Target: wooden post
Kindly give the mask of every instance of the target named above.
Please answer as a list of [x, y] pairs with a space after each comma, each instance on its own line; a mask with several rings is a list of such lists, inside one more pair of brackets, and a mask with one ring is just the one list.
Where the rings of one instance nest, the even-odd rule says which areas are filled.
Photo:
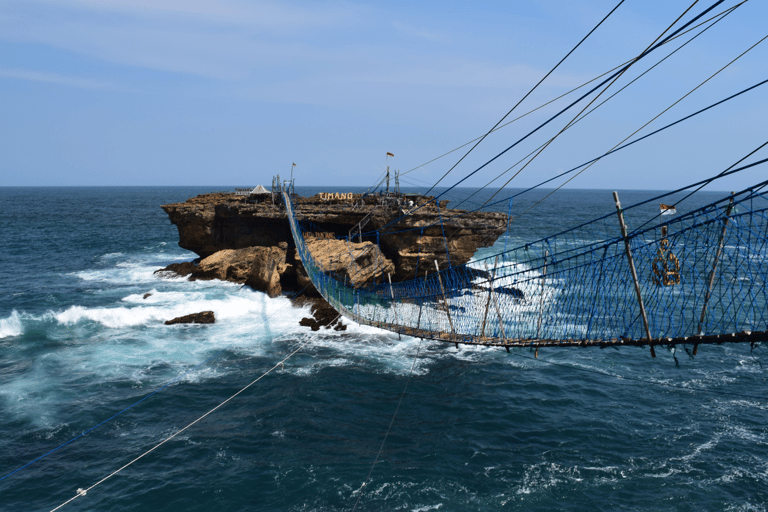
[[[730, 216], [733, 206], [733, 198], [731, 198], [726, 211], [726, 216], [720, 236], [718, 246], [709, 277], [708, 286], [698, 325], [698, 334], [702, 334], [702, 328], [709, 300], [710, 299], [715, 277], [716, 271], [724, 244], [724, 240]], [[696, 350], [696, 345], [693, 350]], [[731, 193], [733, 196], [734, 192]]]
[[[423, 297], [420, 303], [419, 312], [417, 322], [417, 329], [420, 329], [420, 319], [422, 314], [423, 304], [425, 299]], [[427, 277], [428, 273], [425, 269], [424, 290], [424, 297], [426, 297], [426, 287]]]
[[[491, 293], [493, 290], [493, 281], [495, 280], [495, 276], [498, 260], [498, 256], [496, 256], [495, 262], [492, 275], [488, 282], [489, 283], [487, 303], [486, 303], [484, 315], [481, 328], [481, 336], [485, 337], [485, 329], [487, 318], [489, 308], [491, 299]], [[484, 262], [486, 272], [487, 274], [488, 270], [487, 260]]]
[[493, 298], [494, 305], [497, 313], [498, 323], [499, 321], [500, 332], [502, 336], [502, 340], [506, 343], [506, 336], [504, 331], [502, 319], [500, 314], [500, 310], [497, 299], [496, 295], [493, 289], [491, 289], [490, 292]]
[[622, 234], [624, 240], [626, 252], [640, 309], [644, 326], [649, 344], [652, 357], [656, 358], [655, 350], [652, 344], [652, 340], [649, 328], [649, 324], [643, 302], [636, 270], [633, 260], [626, 228], [618, 194], [615, 190], [613, 194], [616, 206]]
[[[506, 341], [506, 337], [504, 332], [502, 319], [500, 313], [500, 309], [498, 305], [496, 297], [492, 286], [489, 286], [488, 295], [489, 293], [488, 302], [486, 306], [485, 316], [483, 322], [483, 334], [484, 336], [485, 325], [488, 309], [488, 304], [492, 297], [494, 303], [495, 309], [497, 313], [498, 323], [499, 321], [500, 332], [502, 336], [502, 340]], [[495, 278], [495, 274], [498, 262], [498, 256], [496, 256], [494, 265], [493, 278]], [[507, 347], [507, 351], [509, 352], [509, 347]], [[487, 270], [487, 262], [486, 264], [486, 272]]]
[[[388, 277], [389, 284], [392, 301], [392, 305], [395, 319], [395, 323], [399, 326], [399, 322], [397, 314], [397, 312], [395, 304], [395, 299], [391, 280], [391, 276], [390, 273], [387, 273]], [[401, 341], [401, 336], [399, 330], [398, 331], [398, 337]]]
[[541, 280], [541, 289], [540, 312], [537, 327], [537, 338], [540, 338], [540, 332], [542, 321], [543, 316], [544, 300], [544, 289], [547, 267], [547, 263], [548, 251], [549, 250], [545, 251], [543, 272]]
[[437, 275], [443, 299], [445, 309], [451, 330], [451, 333], [455, 333], [450, 314], [449, 307], [442, 282], [439, 272], [439, 266], [437, 260], [434, 260], [437, 272]]

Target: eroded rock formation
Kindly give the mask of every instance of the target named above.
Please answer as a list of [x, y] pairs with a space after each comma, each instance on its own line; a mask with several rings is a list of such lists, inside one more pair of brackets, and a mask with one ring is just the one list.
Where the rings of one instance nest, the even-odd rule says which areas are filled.
[[[506, 229], [507, 215], [495, 212], [469, 212], [446, 209], [447, 201], [441, 201], [439, 207], [427, 196], [364, 196], [350, 193], [338, 198], [318, 195], [309, 198], [297, 197], [294, 202], [297, 218], [306, 226], [312, 226], [313, 231], [305, 234], [308, 247], [322, 265], [340, 279], [359, 286], [376, 281], [381, 283], [389, 272], [393, 281], [410, 279], [434, 272], [435, 259], [441, 268], [467, 263], [479, 247], [489, 247]], [[186, 201], [162, 206], [179, 231], [179, 246], [199, 254], [200, 262], [175, 264], [162, 270], [197, 279], [223, 279], [245, 284], [274, 296], [285, 290], [297, 291], [311, 285], [295, 250], [285, 210], [268, 195], [257, 202], [227, 192], [197, 196]], [[351, 236], [353, 242], [345, 241]]]
[[225, 280], [245, 284], [255, 289], [263, 291], [272, 297], [279, 295], [282, 290], [280, 278], [287, 268], [286, 259], [286, 248], [279, 247], [251, 247], [240, 249], [223, 249], [203, 259], [198, 263], [188, 262], [173, 264], [155, 273], [164, 273], [168, 272], [182, 276], [188, 276], [192, 279], [208, 280], [213, 279]]
[[357, 287], [371, 282], [375, 279], [381, 281], [384, 275], [394, 273], [395, 269], [393, 262], [382, 254], [378, 246], [370, 242], [355, 243], [336, 239], [310, 239], [307, 243], [307, 247], [319, 265], [327, 271], [333, 273], [338, 279]]

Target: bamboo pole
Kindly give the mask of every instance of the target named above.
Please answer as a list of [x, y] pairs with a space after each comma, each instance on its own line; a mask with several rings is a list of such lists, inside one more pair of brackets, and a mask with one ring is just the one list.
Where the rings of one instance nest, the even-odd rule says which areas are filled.
[[544, 300], [544, 291], [545, 281], [547, 269], [547, 263], [548, 251], [549, 250], [545, 251], [543, 272], [541, 280], [541, 290], [540, 309], [537, 327], [537, 338], [540, 338], [540, 332], [542, 321], [543, 316]]
[[621, 206], [618, 194], [615, 190], [613, 194], [616, 206], [622, 234], [624, 241], [627, 256], [641, 313], [643, 322], [647, 337], [652, 357], [656, 357], [655, 351], [653, 346], [647, 317], [643, 301], [636, 270], [632, 256], [629, 240]]
[[439, 270], [439, 266], [437, 260], [434, 260], [435, 266], [437, 271], [437, 275], [442, 295], [445, 309], [451, 330], [452, 335], [455, 332], [450, 314], [449, 307], [440, 275]]
[[[395, 303], [395, 299], [391, 279], [391, 274], [387, 273], [390, 290], [390, 292], [392, 300], [392, 304], [395, 320], [395, 324], [399, 326], [400, 326], [398, 318], [397, 311]], [[401, 341], [401, 336], [398, 328], [398, 337]]]
[[[498, 257], [497, 255], [494, 266], [491, 279], [489, 281], [488, 296], [486, 304], [485, 309], [483, 320], [481, 328], [481, 336], [485, 336], [485, 329], [487, 318], [489, 308], [491, 300], [491, 294], [493, 287], [493, 283], [495, 279], [495, 275], [498, 261]], [[486, 273], [488, 272], [487, 260], [484, 262]]]
[[426, 289], [427, 277], [428, 273], [425, 269], [424, 290], [424, 296], [421, 301], [420, 304], [418, 317], [417, 322], [417, 329], [420, 329], [420, 319], [422, 315], [423, 304], [426, 296]]
[[497, 313], [498, 323], [499, 321], [500, 332], [502, 336], [502, 340], [503, 340], [505, 344], [507, 343], [502, 320], [500, 312], [500, 309], [498, 305], [498, 301], [493, 289], [491, 288], [490, 293], [493, 298], [494, 305]]
[[[732, 197], [727, 208], [723, 226], [720, 236], [718, 246], [709, 277], [708, 286], [698, 325], [698, 334], [702, 334], [702, 328], [709, 300], [710, 299], [716, 273], [716, 271], [724, 245], [727, 228], [734, 201]], [[693, 349], [696, 350], [696, 345]]]

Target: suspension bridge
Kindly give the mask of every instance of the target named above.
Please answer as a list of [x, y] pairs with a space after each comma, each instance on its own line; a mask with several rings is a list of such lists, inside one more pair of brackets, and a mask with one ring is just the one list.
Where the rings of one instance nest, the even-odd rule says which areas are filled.
[[315, 288], [339, 313], [359, 323], [410, 336], [461, 344], [507, 347], [626, 346], [650, 346], [655, 357], [654, 346], [692, 345], [694, 354], [699, 344], [764, 341], [768, 327], [766, 279], [768, 275], [768, 202], [764, 182], [667, 221], [660, 214], [652, 224], [629, 230], [625, 216], [644, 203], [623, 209], [615, 192], [616, 209], [590, 222], [477, 261], [432, 272], [422, 278], [354, 287], [326, 272], [307, 248], [300, 220], [294, 212], [289, 193], [282, 193], [298, 254]]

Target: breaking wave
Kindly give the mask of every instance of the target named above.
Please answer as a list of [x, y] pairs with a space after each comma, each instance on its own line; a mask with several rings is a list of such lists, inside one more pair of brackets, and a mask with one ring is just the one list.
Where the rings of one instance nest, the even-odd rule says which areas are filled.
[[0, 339], [22, 335], [24, 331], [22, 322], [20, 316], [15, 309], [8, 318], [0, 319]]

